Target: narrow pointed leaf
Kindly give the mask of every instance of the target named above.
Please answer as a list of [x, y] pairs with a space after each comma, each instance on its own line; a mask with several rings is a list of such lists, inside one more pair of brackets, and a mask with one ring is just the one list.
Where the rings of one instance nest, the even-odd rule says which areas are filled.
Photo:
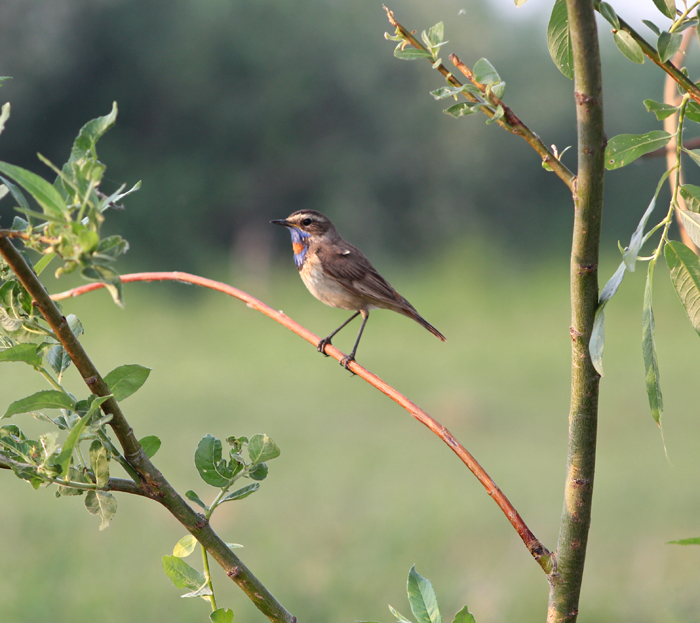
[[568, 15], [566, 5], [566, 0], [556, 0], [550, 18], [547, 31], [547, 43], [549, 52], [552, 59], [559, 70], [569, 79], [573, 79], [574, 75], [572, 46], [569, 28]]
[[662, 33], [658, 26], [652, 22], [648, 20], [642, 20], [643, 23], [658, 36]]
[[663, 185], [672, 170], [667, 170], [662, 176], [657, 185], [655, 193], [650, 203], [639, 222], [637, 227], [631, 238], [627, 249], [623, 256], [623, 260], [628, 271], [634, 272], [637, 258], [645, 239], [644, 231], [647, 222], [655, 206], [656, 201]]
[[606, 167], [609, 171], [625, 166], [645, 154], [665, 146], [671, 138], [670, 134], [661, 130], [656, 130], [648, 133], [639, 135], [623, 134], [616, 136], [609, 140], [605, 153]]
[[681, 539], [667, 542], [667, 544], [691, 545], [700, 545], [700, 537], [693, 537], [691, 538]]
[[46, 215], [50, 215], [63, 221], [68, 218], [68, 211], [64, 199], [56, 189], [48, 182], [39, 176], [29, 171], [13, 165], [4, 162], [0, 162], [0, 171], [14, 180], [30, 194], [42, 208]]
[[65, 393], [58, 390], [43, 390], [25, 398], [16, 401], [11, 404], [3, 416], [5, 418], [21, 413], [26, 413], [43, 409], [68, 409], [73, 410], [75, 407], [75, 401]]
[[430, 581], [419, 574], [415, 569], [415, 564], [410, 570], [407, 583], [407, 590], [410, 607], [418, 623], [442, 623], [436, 596]]
[[685, 309], [693, 328], [700, 334], [700, 262], [695, 254], [685, 245], [676, 241], [669, 241], [664, 248], [665, 258], [671, 274], [671, 280], [678, 296]]
[[122, 401], [137, 391], [146, 381], [152, 369], [136, 364], [128, 364], [116, 368], [107, 374], [104, 379], [108, 385], [116, 401]]
[[688, 154], [696, 165], [700, 166], [700, 150], [690, 150], [683, 148], [683, 151]]
[[400, 623], [412, 623], [410, 620], [405, 617], [394, 608], [390, 605], [388, 605], [390, 611]]
[[652, 304], [652, 287], [654, 264], [650, 262], [648, 270], [644, 296], [642, 323], [643, 332], [642, 341], [646, 386], [651, 412], [656, 423], [660, 426], [663, 413], [663, 402], [660, 384], [660, 379], [654, 337], [655, 325]]
[[247, 497], [259, 489], [260, 484], [256, 482], [241, 488], [231, 493], [224, 497], [221, 503], [229, 501], [239, 500]]
[[592, 363], [599, 375], [604, 376], [603, 370], [602, 357], [604, 348], [605, 332], [605, 308], [608, 302], [616, 292], [620, 285], [624, 277], [626, 270], [625, 264], [623, 261], [616, 271], [606, 284], [601, 292], [599, 304], [594, 320], [591, 337], [589, 343], [589, 353], [591, 357]]

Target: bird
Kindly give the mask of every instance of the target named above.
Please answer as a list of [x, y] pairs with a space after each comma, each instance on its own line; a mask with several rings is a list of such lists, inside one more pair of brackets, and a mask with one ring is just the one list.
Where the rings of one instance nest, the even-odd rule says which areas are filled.
[[329, 306], [354, 311], [353, 315], [341, 325], [318, 343], [317, 350], [325, 355], [325, 348], [336, 334], [360, 314], [362, 321], [352, 352], [340, 360], [340, 364], [348, 371], [350, 362], [355, 360], [356, 352], [371, 310], [380, 308], [392, 310], [413, 319], [441, 340], [446, 341], [445, 336], [420, 315], [413, 306], [382, 277], [360, 250], [342, 238], [328, 217], [315, 210], [303, 209], [293, 213], [285, 219], [274, 219], [270, 223], [288, 228], [291, 234], [294, 260], [303, 282], [314, 297]]

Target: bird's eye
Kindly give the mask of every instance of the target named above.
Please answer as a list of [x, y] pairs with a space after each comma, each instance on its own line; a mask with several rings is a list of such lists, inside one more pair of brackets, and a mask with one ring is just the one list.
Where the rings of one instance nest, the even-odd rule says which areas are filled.
[[312, 220], [309, 218], [305, 218], [302, 222], [303, 225], [307, 226], [311, 224]]

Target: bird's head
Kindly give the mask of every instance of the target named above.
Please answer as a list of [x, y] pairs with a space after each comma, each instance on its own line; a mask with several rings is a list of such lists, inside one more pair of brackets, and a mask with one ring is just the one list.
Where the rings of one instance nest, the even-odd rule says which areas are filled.
[[290, 215], [287, 219], [276, 219], [271, 221], [271, 223], [284, 226], [290, 229], [293, 239], [295, 232], [301, 239], [310, 238], [321, 238], [329, 234], [337, 234], [335, 228], [329, 219], [321, 213], [314, 210], [300, 210]]

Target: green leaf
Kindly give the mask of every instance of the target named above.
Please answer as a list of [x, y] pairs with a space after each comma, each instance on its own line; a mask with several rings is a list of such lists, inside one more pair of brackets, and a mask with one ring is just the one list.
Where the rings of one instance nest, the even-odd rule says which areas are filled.
[[248, 473], [248, 477], [254, 480], [258, 481], [262, 481], [267, 477], [268, 473], [268, 466], [264, 463], [259, 463], [252, 469]]
[[205, 580], [203, 575], [180, 558], [172, 556], [163, 556], [163, 568], [166, 574], [171, 580], [176, 588], [185, 589], [196, 590], [204, 584]]
[[616, 136], [609, 140], [605, 153], [606, 167], [609, 171], [625, 166], [645, 154], [665, 146], [671, 138], [670, 134], [661, 130], [656, 130], [648, 133], [639, 135], [627, 134], [623, 134]]
[[231, 493], [224, 497], [221, 503], [228, 501], [239, 500], [247, 497], [259, 489], [260, 484], [256, 482], [241, 488]]
[[266, 434], [256, 434], [251, 437], [248, 446], [248, 450], [251, 461], [253, 465], [259, 464], [274, 459], [280, 455], [280, 451], [276, 444]]
[[700, 248], [700, 214], [684, 210], [678, 210], [678, 215], [688, 235], [694, 244]]
[[75, 402], [67, 393], [57, 390], [43, 390], [29, 396], [11, 403], [2, 418], [6, 418], [19, 413], [26, 413], [43, 409], [75, 409]]
[[480, 107], [487, 105], [479, 102], [462, 102], [449, 107], [443, 111], [443, 112], [457, 118], [461, 116], [469, 115], [477, 112]]
[[104, 379], [117, 402], [120, 402], [133, 394], [145, 383], [152, 369], [136, 364], [128, 364], [117, 367], [106, 375]]
[[659, 11], [667, 17], [674, 20], [676, 13], [675, 0], [653, 0], [654, 3]]
[[146, 455], [149, 459], [153, 457], [161, 447], [161, 441], [158, 437], [154, 435], [150, 435], [142, 438], [139, 442], [143, 449]]
[[476, 81], [486, 85], [493, 84], [497, 84], [502, 82], [501, 78], [491, 63], [485, 58], [481, 58], [474, 64], [473, 71]]
[[644, 55], [640, 46], [628, 32], [621, 30], [619, 30], [613, 33], [613, 38], [616, 45], [623, 55], [633, 62], [639, 64], [644, 64]]
[[413, 60], [429, 58], [431, 61], [433, 58], [432, 54], [427, 50], [410, 47], [403, 50], [397, 48], [394, 52], [394, 56], [402, 60]]
[[96, 157], [95, 148], [97, 141], [115, 124], [117, 116], [117, 103], [113, 102], [112, 110], [108, 114], [89, 121], [80, 129], [79, 133], [74, 142], [71, 152], [69, 162], [78, 161], [89, 156]]
[[688, 154], [696, 165], [700, 166], [700, 150], [690, 150], [683, 148], [682, 149], [683, 151]]
[[394, 608], [390, 605], [388, 605], [390, 611], [396, 618], [400, 623], [411, 623], [411, 621], [402, 615]]
[[89, 422], [92, 416], [97, 410], [101, 404], [108, 400], [109, 396], [101, 397], [95, 396], [88, 411], [78, 422], [72, 429], [63, 445], [61, 452], [54, 460], [54, 464], [61, 466], [61, 474], [67, 476], [73, 450], [80, 441], [80, 437], [85, 427]]
[[444, 37], [444, 23], [441, 21], [436, 24], [430, 28], [427, 34], [427, 38], [429, 46], [433, 47], [438, 46], [443, 43]]
[[229, 465], [222, 458], [222, 447], [220, 441], [208, 433], [199, 443], [195, 455], [195, 465], [201, 477], [206, 483], [216, 487], [224, 487], [228, 485], [233, 476], [233, 471]]
[[554, 63], [565, 76], [570, 79], [574, 78], [573, 55], [566, 4], [566, 0], [556, 0], [551, 15], [547, 31], [547, 43], [549, 52]]
[[599, 2], [598, 10], [603, 17], [612, 25], [614, 29], [619, 30], [620, 28], [620, 22], [618, 17], [613, 7], [606, 2]]
[[460, 611], [456, 613], [453, 623], [475, 623], [475, 619], [473, 615], [469, 612], [466, 604]]
[[107, 528], [117, 509], [117, 501], [111, 493], [103, 491], [88, 490], [86, 496], [85, 505], [89, 513], [101, 517], [101, 524], [98, 530], [103, 530]]
[[686, 184], [678, 188], [683, 199], [685, 200], [688, 210], [695, 213], [700, 213], [700, 187], [690, 184]]
[[655, 325], [652, 304], [652, 286], [654, 266], [654, 262], [649, 263], [644, 296], [642, 322], [642, 343], [645, 372], [646, 387], [652, 416], [659, 426], [663, 415], [663, 402], [660, 384], [660, 378], [656, 353], [654, 335]]
[[700, 105], [693, 101], [689, 101], [686, 107], [685, 114], [685, 118], [692, 121], [696, 123], [700, 123]]
[[647, 222], [655, 206], [655, 203], [662, 188], [671, 170], [667, 170], [660, 179], [657, 185], [655, 193], [632, 236], [629, 244], [623, 256], [623, 260], [628, 271], [634, 273], [637, 257], [646, 239], [644, 232]]
[[700, 537], [692, 537], [694, 538], [689, 538], [678, 540], [670, 541], [665, 544], [693, 545], [700, 545]]
[[211, 613], [210, 616], [212, 623], [232, 623], [234, 616], [233, 611], [229, 609], [219, 608]]
[[648, 20], [642, 20], [643, 23], [658, 36], [662, 33], [658, 26], [652, 22]]
[[700, 334], [700, 263], [697, 256], [685, 245], [676, 241], [669, 241], [664, 248], [665, 259], [671, 274], [671, 280], [678, 296], [685, 309], [693, 328]]
[[407, 584], [408, 597], [411, 609], [418, 623], [442, 623], [436, 596], [430, 581], [419, 574], [415, 569], [415, 564], [411, 569], [409, 573]]
[[0, 362], [23, 362], [36, 368], [40, 367], [42, 364], [42, 356], [37, 352], [38, 344], [22, 343], [11, 347], [11, 348], [0, 351]]
[[189, 500], [197, 504], [205, 510], [209, 510], [209, 508], [199, 497], [194, 491], [188, 490], [185, 495]]
[[183, 558], [189, 556], [193, 552], [196, 547], [198, 542], [196, 538], [193, 535], [189, 534], [180, 539], [175, 546], [173, 550], [173, 555], [179, 558]]
[[648, 112], [651, 112], [655, 114], [658, 120], [663, 120], [673, 115], [678, 111], [679, 107], [664, 103], [655, 101], [650, 99], [647, 99], [643, 102]]
[[626, 270], [625, 262], [622, 262], [616, 271], [606, 284], [601, 293], [598, 309], [596, 311], [591, 337], [589, 343], [589, 353], [591, 357], [592, 363], [599, 375], [604, 376], [602, 362], [602, 358], [604, 347], [605, 334], [604, 330], [605, 322], [605, 308], [608, 302], [616, 292], [620, 285], [624, 277]]
[[520, 6], [524, 5], [527, 0], [514, 0], [515, 4], [516, 7], [520, 7]]
[[676, 33], [672, 33], [665, 31], [660, 34], [658, 40], [657, 47], [660, 60], [664, 63], [672, 58], [680, 48], [682, 39], [682, 35]]
[[49, 215], [66, 222], [69, 218], [68, 211], [64, 199], [56, 189], [48, 182], [39, 176], [25, 169], [4, 162], [0, 162], [0, 171], [13, 179], [29, 193], [43, 209], [45, 215]]
[[97, 487], [104, 488], [108, 484], [109, 476], [109, 465], [108, 454], [106, 449], [98, 439], [92, 442], [89, 451], [89, 458], [91, 467], [95, 476]]

